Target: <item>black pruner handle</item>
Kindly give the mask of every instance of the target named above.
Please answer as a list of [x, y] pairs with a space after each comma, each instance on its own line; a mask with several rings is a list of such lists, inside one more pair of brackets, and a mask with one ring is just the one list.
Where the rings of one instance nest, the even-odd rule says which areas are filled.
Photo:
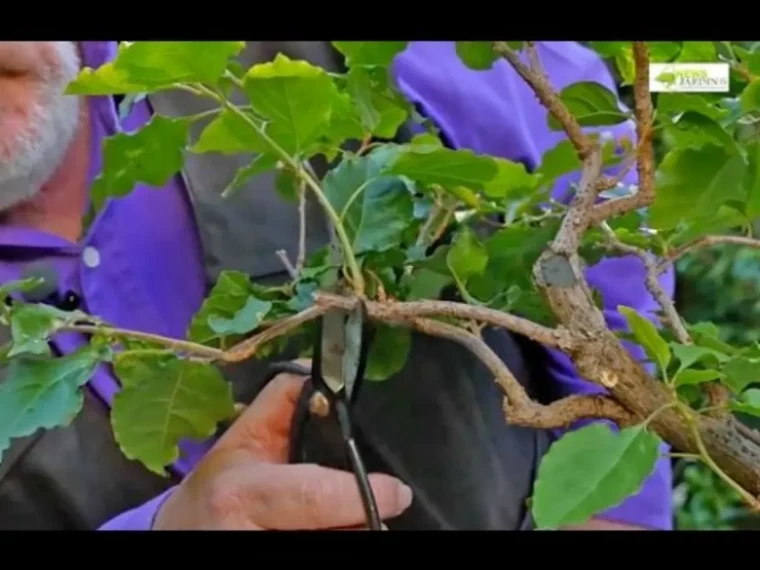
[[346, 452], [356, 479], [366, 516], [369, 530], [382, 530], [382, 522], [380, 518], [378, 509], [368, 476], [367, 470], [359, 452], [353, 433], [352, 424], [347, 403], [342, 400], [337, 400], [334, 405], [337, 418], [342, 434]]

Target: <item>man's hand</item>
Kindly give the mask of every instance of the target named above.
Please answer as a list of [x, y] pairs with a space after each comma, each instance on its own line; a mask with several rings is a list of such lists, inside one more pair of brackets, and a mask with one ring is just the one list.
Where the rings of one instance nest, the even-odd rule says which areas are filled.
[[[354, 474], [310, 464], [287, 464], [291, 420], [304, 379], [284, 374], [274, 378], [166, 501], [156, 517], [154, 530], [276, 530], [356, 528], [365, 526], [365, 515]], [[386, 519], [398, 516], [412, 503], [412, 491], [397, 479], [383, 474], [371, 474], [370, 479], [381, 518]]]

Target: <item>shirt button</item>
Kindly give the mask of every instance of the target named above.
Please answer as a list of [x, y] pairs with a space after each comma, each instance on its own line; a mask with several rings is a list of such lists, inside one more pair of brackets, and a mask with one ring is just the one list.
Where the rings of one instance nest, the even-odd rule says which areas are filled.
[[91, 246], [86, 246], [83, 251], [83, 261], [85, 265], [89, 268], [96, 268], [100, 263], [100, 255], [99, 251], [95, 248]]

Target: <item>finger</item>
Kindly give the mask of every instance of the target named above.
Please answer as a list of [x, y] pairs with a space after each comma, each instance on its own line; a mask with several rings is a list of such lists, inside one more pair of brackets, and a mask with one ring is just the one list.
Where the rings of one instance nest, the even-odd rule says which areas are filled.
[[286, 463], [292, 419], [298, 398], [305, 382], [305, 377], [288, 374], [280, 374], [267, 384], [251, 404], [241, 414], [219, 441], [218, 448], [242, 448], [253, 454], [253, 458], [263, 462], [278, 463]]
[[[310, 464], [298, 464], [257, 469], [254, 473], [248, 472], [248, 484], [239, 489], [242, 495], [241, 505], [252, 513], [253, 522], [265, 528], [280, 530], [317, 529], [333, 529], [367, 525], [366, 515], [355, 478], [352, 473]], [[412, 490], [398, 479], [384, 474], [370, 474], [369, 479], [381, 520], [396, 517], [409, 507], [412, 501]]]

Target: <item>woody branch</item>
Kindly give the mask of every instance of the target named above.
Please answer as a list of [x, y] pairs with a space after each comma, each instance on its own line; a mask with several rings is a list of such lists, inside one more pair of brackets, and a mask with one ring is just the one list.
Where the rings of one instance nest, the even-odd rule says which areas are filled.
[[[554, 90], [538, 65], [528, 66], [503, 42], [494, 42], [494, 50], [513, 66], [535, 92], [538, 98], [562, 125], [583, 163], [582, 177], [577, 192], [554, 239], [534, 267], [534, 278], [561, 324], [576, 338], [586, 337], [586, 341], [570, 352], [578, 371], [586, 378], [606, 387], [614, 400], [639, 421], [651, 417], [651, 427], [675, 448], [700, 454], [721, 473], [746, 489], [750, 504], [757, 504], [752, 498], [760, 493], [760, 445], [743, 430], [738, 429], [732, 418], [717, 418], [697, 414], [678, 401], [673, 393], [649, 374], [640, 363], [634, 360], [615, 335], [607, 327], [602, 314], [593, 302], [578, 251], [581, 237], [588, 227], [649, 204], [654, 200], [654, 154], [652, 146], [653, 111], [648, 86], [648, 51], [645, 42], [632, 42], [637, 77], [634, 84], [636, 128], [638, 137], [637, 164], [639, 191], [632, 196], [597, 203], [598, 193], [602, 184], [600, 148], [587, 138], [580, 126]], [[534, 62], [539, 59], [532, 43], [527, 41], [528, 60]]]

